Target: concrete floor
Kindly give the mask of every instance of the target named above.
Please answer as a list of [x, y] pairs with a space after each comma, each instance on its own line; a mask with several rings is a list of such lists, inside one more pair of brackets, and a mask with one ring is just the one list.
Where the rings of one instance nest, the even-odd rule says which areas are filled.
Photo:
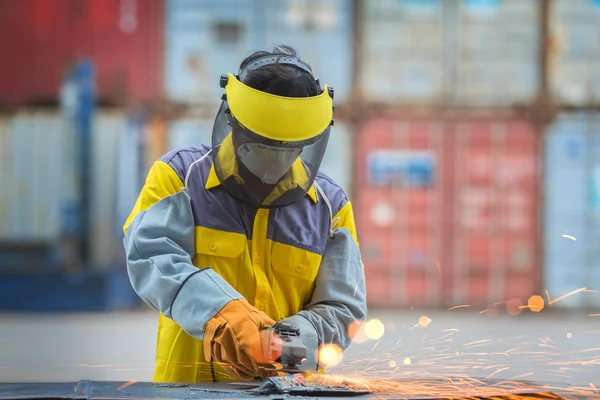
[[[417, 311], [371, 313], [370, 318], [380, 318], [387, 329], [382, 339], [353, 344], [345, 353], [341, 364], [330, 369], [331, 372], [354, 373], [383, 378], [425, 378], [452, 375], [465, 375], [471, 377], [511, 378], [583, 384], [594, 383], [600, 388], [600, 317], [596, 317], [527, 312], [518, 317], [485, 315], [473, 309], [441, 312]], [[70, 381], [83, 379], [102, 380], [151, 380], [154, 359], [156, 323], [157, 317], [154, 312], [142, 311], [129, 313], [62, 315], [0, 315], [0, 381]], [[425, 327], [417, 326], [420, 316], [427, 316], [421, 321], [430, 323]]]

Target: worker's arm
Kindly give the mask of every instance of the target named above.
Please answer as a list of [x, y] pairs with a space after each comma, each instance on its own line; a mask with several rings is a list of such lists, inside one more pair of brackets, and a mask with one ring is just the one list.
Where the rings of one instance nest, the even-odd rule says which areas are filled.
[[353, 324], [360, 324], [365, 320], [367, 312], [365, 277], [356, 235], [356, 230], [351, 205], [348, 201], [333, 219], [338, 221], [334, 227], [334, 238], [328, 240], [326, 248], [316, 280], [315, 288], [310, 301], [301, 312], [283, 321], [294, 325], [300, 329], [300, 337], [308, 349], [308, 359], [302, 369], [319, 369], [318, 351], [323, 345], [334, 344], [345, 350], [350, 344], [352, 339], [351, 334], [355, 330]]
[[243, 298], [222, 277], [209, 268], [199, 269], [192, 264], [192, 257], [195, 251], [194, 238], [195, 225], [189, 196], [183, 189], [182, 180], [169, 164], [158, 160], [152, 167], [132, 212], [124, 226], [125, 237], [124, 242], [128, 272], [133, 289], [147, 304], [173, 320], [189, 334], [199, 339], [203, 339], [205, 324], [231, 300]]

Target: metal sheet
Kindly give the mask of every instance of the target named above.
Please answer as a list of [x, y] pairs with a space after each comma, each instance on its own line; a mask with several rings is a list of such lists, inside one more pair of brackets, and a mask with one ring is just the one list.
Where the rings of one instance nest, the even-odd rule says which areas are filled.
[[11, 57], [4, 57], [0, 69], [0, 103], [20, 105], [40, 101], [56, 103], [61, 82], [68, 66], [79, 57], [86, 56], [93, 60], [97, 69], [97, 85], [100, 99], [123, 104], [128, 101], [153, 99], [159, 97], [162, 53], [162, 0], [111, 0], [74, 2], [69, 0], [55, 0], [50, 7], [47, 2], [34, 0], [8, 0], [0, 2], [0, 49]]
[[457, 31], [456, 68], [456, 101], [460, 104], [483, 106], [509, 105], [515, 103], [526, 103], [532, 100], [537, 93], [538, 75], [539, 31], [538, 27], [539, 1], [508, 0], [464, 0], [459, 2]]
[[583, 105], [591, 101], [600, 102], [600, 26], [598, 22], [600, 18], [600, 3], [592, 0], [557, 0], [553, 3], [551, 28], [553, 36], [553, 45], [551, 55], [551, 82], [554, 93], [564, 102], [575, 105]]
[[[522, 122], [499, 119], [471, 118], [467, 115], [450, 119], [411, 117], [396, 120], [380, 119], [369, 121], [359, 131], [357, 142], [357, 192], [356, 197], [358, 233], [369, 285], [370, 276], [374, 276], [376, 303], [380, 305], [431, 306], [466, 304], [481, 306], [516, 298], [524, 301], [538, 289], [538, 272], [536, 239], [537, 225], [537, 139], [532, 127]], [[387, 300], [381, 298], [383, 293], [389, 293]]]
[[19, 113], [13, 116], [3, 118], [0, 129], [2, 164], [0, 171], [1, 180], [5, 189], [0, 194], [1, 211], [0, 216], [0, 241], [24, 243], [51, 243], [57, 240], [61, 231], [61, 217], [62, 193], [60, 184], [62, 177], [61, 161], [64, 154], [62, 145], [64, 141], [65, 126], [58, 115], [34, 111]]
[[[600, 290], [600, 132], [600, 114], [563, 114], [550, 129], [546, 144], [545, 182], [544, 237], [545, 280], [543, 285], [553, 299], [583, 287], [593, 290]], [[600, 302], [600, 295], [593, 293], [584, 293], [568, 297], [552, 306], [566, 308], [590, 307]]]

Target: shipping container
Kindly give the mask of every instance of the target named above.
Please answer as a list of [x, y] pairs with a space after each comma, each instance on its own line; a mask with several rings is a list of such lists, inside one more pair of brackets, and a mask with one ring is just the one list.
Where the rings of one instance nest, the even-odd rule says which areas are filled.
[[554, 93], [562, 102], [572, 105], [582, 105], [592, 102], [600, 102], [600, 23], [600, 2], [593, 0], [555, 0], [551, 8], [551, 25], [552, 39], [550, 71], [551, 82]]
[[308, 2], [285, 0], [166, 0], [165, 45], [164, 57], [165, 73], [165, 91], [171, 100], [194, 104], [219, 103], [222, 91], [218, 84], [220, 76], [229, 72], [236, 73], [243, 58], [255, 51], [269, 49], [274, 45], [283, 44], [291, 45], [298, 51], [301, 57], [311, 64], [317, 77], [334, 88], [336, 102], [343, 102], [349, 93], [351, 82], [352, 45], [351, 2], [340, 0], [313, 0]]
[[[320, 169], [338, 183], [350, 196], [352, 189], [352, 178], [354, 157], [352, 151], [352, 138], [349, 124], [344, 122], [336, 121], [335, 126], [332, 128], [328, 146]], [[169, 125], [169, 149], [173, 149], [190, 146], [195, 146], [201, 144], [206, 144], [210, 145], [212, 132], [213, 120], [207, 120], [195, 118], [181, 118], [172, 121]]]
[[465, 106], [507, 106], [516, 103], [526, 103], [533, 99], [537, 92], [538, 60], [538, 2], [517, 0], [461, 0], [453, 1], [431, 0], [383, 0], [365, 2], [363, 48], [360, 71], [361, 90], [366, 100], [375, 102], [429, 104], [453, 104]]
[[411, 117], [396, 119], [379, 118], [368, 121], [360, 128], [356, 141], [357, 190], [355, 195], [357, 226], [367, 277], [368, 297], [370, 304], [384, 306], [450, 306], [462, 304], [482, 306], [515, 298], [525, 301], [538, 290], [537, 235], [537, 136], [531, 125], [510, 119], [454, 116], [445, 118]]
[[[455, 57], [456, 64], [451, 67], [456, 72], [455, 81], [451, 83], [455, 88], [454, 94], [456, 103], [463, 105], [487, 106], [510, 105], [514, 103], [526, 104], [533, 100], [537, 93], [539, 69], [539, 1], [505, 0], [461, 0], [459, 4], [458, 20], [456, 24], [457, 34]], [[451, 37], [446, 37], [448, 46], [452, 46]]]
[[120, 104], [132, 101], [151, 100], [161, 96], [163, 33], [163, 11], [162, 0], [91, 0], [87, 1], [71, 0], [2, 0], [0, 4], [0, 47], [4, 56], [0, 68], [0, 104], [15, 105], [38, 103], [57, 103], [61, 84], [70, 66], [76, 61], [84, 57], [91, 59], [95, 65], [98, 93], [100, 101]]
[[[562, 114], [549, 129], [545, 145], [544, 182], [545, 186], [544, 209], [544, 286], [551, 298], [556, 298], [582, 288], [600, 291], [600, 114], [577, 114]], [[596, 293], [580, 293], [567, 297], [552, 306], [560, 308], [576, 308], [597, 306], [600, 302], [600, 296]]]
[[413, 1], [380, 0], [363, 2], [365, 6], [363, 19], [364, 33], [362, 40], [361, 73], [359, 77], [363, 96], [368, 101], [392, 103], [401, 103], [408, 102], [429, 103], [442, 100], [447, 92], [446, 60], [448, 48], [445, 40], [444, 7], [441, 0]]
[[352, 71], [353, 53], [353, 26], [352, 1], [342, 0], [263, 0], [264, 7], [259, 27], [264, 30], [262, 47], [267, 48], [275, 44], [285, 44], [290, 45], [296, 49], [305, 61], [311, 65], [314, 73], [322, 84], [327, 84], [335, 89], [334, 103], [343, 104], [349, 97], [353, 79]]
[[[72, 208], [78, 208], [77, 161], [77, 138], [67, 118], [57, 112], [30, 109], [2, 117], [0, 121], [0, 185], [8, 190], [0, 192], [0, 246], [15, 260], [18, 252], [27, 253], [29, 249], [44, 247], [49, 249], [45, 256], [55, 258], [47, 263], [58, 266], [67, 256], [62, 242], [66, 233], [75, 231], [77, 221], [70, 220]], [[92, 173], [91, 180], [92, 200], [89, 212], [91, 223], [91, 257], [88, 264], [95, 268], [108, 268], [114, 265], [116, 246], [123, 246], [115, 236], [113, 221], [116, 197], [116, 183], [117, 175], [116, 164], [117, 146], [124, 127], [124, 117], [118, 113], [98, 113], [94, 120], [92, 140]], [[0, 263], [4, 270], [15, 267], [13, 262]]]
[[28, 110], [0, 118], [0, 184], [3, 189], [0, 193], [0, 242], [20, 244], [42, 244], [55, 243], [60, 236], [62, 228], [62, 216], [63, 193], [61, 184], [63, 176], [62, 171], [62, 160], [68, 156], [65, 149], [67, 128], [60, 115], [37, 110]]

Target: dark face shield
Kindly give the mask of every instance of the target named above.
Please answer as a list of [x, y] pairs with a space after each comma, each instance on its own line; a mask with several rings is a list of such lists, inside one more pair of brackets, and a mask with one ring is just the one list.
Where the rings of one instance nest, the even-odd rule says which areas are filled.
[[234, 117], [227, 101], [224, 101], [215, 121], [212, 138], [214, 167], [222, 186], [232, 195], [242, 201], [260, 207], [268, 208], [285, 206], [305, 197], [311, 188], [324, 156], [330, 133], [330, 124], [322, 132], [314, 137], [297, 141], [286, 141], [267, 138], [246, 128]]

